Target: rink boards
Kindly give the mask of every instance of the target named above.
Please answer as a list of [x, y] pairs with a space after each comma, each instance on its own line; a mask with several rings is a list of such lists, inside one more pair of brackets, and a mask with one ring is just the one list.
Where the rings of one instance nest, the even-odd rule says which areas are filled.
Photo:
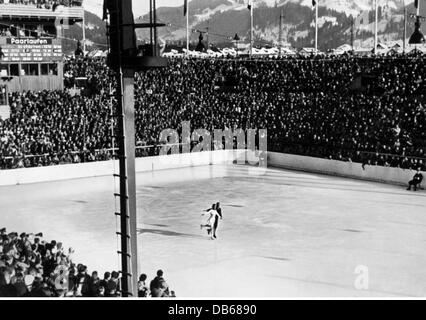
[[[367, 165], [363, 168], [360, 163], [355, 163], [278, 153], [268, 152], [268, 167], [275, 167], [344, 177], [400, 185], [406, 185], [416, 172], [412, 170]], [[109, 176], [118, 171], [118, 161], [105, 161], [90, 163], [63, 165], [47, 167], [6, 170], [0, 170], [0, 186], [16, 185], [43, 182], [105, 176]], [[217, 151], [142, 158], [136, 159], [136, 172], [150, 172], [162, 170], [211, 165], [229, 165], [234, 163], [245, 164], [249, 159], [256, 167], [256, 154], [242, 150], [222, 150]]]

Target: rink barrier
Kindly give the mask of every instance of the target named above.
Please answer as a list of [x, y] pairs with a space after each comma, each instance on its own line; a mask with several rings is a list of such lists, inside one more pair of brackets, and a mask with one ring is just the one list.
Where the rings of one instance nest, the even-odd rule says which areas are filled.
[[[366, 165], [364, 170], [361, 164], [348, 162], [278, 153], [268, 152], [268, 166], [293, 170], [351, 178], [406, 186], [416, 172], [413, 170]], [[0, 186], [6, 186], [74, 179], [107, 176], [118, 172], [118, 162], [108, 161], [99, 162], [42, 167], [7, 170], [0, 170]], [[255, 163], [257, 155], [249, 154], [244, 150], [222, 150], [218, 151], [139, 158], [136, 159], [135, 167], [137, 172], [144, 172], [219, 164], [230, 165], [239, 160], [239, 163], [244, 163], [244, 159]]]
[[[5, 170], [0, 170], [0, 186], [6, 186], [26, 184], [85, 178], [113, 175], [114, 173], [118, 173], [118, 161], [103, 161], [89, 163], [60, 165], [54, 166]], [[235, 159], [245, 154], [245, 150], [221, 150], [210, 152], [202, 152], [153, 157], [137, 158], [135, 164], [136, 172], [146, 172], [200, 166], [204, 166], [214, 164], [232, 164]]]
[[[341, 161], [318, 158], [278, 153], [268, 152], [268, 166], [300, 171], [330, 175], [356, 179], [399, 185], [408, 185], [408, 181], [412, 180], [416, 170], [366, 165], [364, 169], [360, 163], [345, 162]], [[426, 178], [426, 171], [422, 173]]]

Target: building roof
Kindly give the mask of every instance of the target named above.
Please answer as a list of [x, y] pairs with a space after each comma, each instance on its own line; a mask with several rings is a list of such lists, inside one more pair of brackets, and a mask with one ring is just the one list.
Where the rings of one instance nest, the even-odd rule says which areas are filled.
[[64, 19], [68, 19], [72, 21], [82, 21], [84, 16], [84, 10], [82, 6], [67, 7], [63, 6], [58, 6], [54, 12], [52, 9], [38, 8], [34, 5], [26, 5], [16, 4], [4, 3], [0, 5], [0, 20], [27, 19], [49, 20]]

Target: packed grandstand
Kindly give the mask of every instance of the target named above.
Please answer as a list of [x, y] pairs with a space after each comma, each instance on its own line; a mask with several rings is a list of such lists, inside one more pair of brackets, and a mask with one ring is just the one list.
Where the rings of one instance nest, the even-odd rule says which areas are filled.
[[[17, 297], [38, 298], [61, 297], [117, 297], [121, 296], [120, 285], [120, 273], [116, 271], [105, 272], [102, 279], [96, 271], [89, 272], [87, 266], [75, 262], [73, 248], [66, 249], [62, 242], [45, 240], [43, 233], [25, 233], [9, 232], [3, 227], [0, 231], [0, 297]], [[170, 290], [168, 285], [163, 276], [163, 271], [159, 270], [150, 283], [146, 283], [147, 278], [145, 274], [141, 275], [138, 282], [138, 297], [174, 297], [174, 292]]]
[[82, 6], [82, 0], [0, 0], [0, 4], [8, 3], [12, 4], [33, 5], [38, 6], [36, 7], [50, 9], [55, 5], [61, 5], [69, 7], [76, 6]]
[[[262, 59], [171, 59], [167, 68], [136, 74], [136, 125], [137, 157], [156, 155], [158, 151], [160, 132], [166, 128], [179, 129], [183, 121], [191, 121], [191, 128], [220, 129], [268, 129], [268, 150], [373, 165], [397, 167], [405, 169], [426, 168], [426, 97], [424, 56], [404, 57], [376, 57], [362, 58], [343, 56], [337, 57]], [[0, 120], [0, 169], [8, 169], [107, 160], [113, 157], [113, 129], [115, 125], [113, 114], [115, 80], [104, 59], [69, 59], [65, 66], [65, 85], [68, 89], [63, 91], [15, 92], [10, 95], [11, 117], [7, 120]], [[75, 95], [70, 89], [75, 88], [76, 79], [86, 77], [85, 94]], [[375, 79], [355, 89], [354, 84], [361, 74]], [[231, 86], [221, 87], [217, 80], [225, 76], [235, 80]]]

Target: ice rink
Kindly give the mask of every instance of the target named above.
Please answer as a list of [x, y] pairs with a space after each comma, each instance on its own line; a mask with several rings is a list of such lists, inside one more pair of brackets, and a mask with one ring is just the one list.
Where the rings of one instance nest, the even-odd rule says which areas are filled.
[[[139, 269], [151, 279], [159, 268], [164, 270], [166, 280], [179, 297], [323, 297], [426, 296], [426, 191], [408, 192], [402, 187], [270, 168], [265, 174], [258, 174], [255, 168], [243, 166], [207, 166], [137, 174]], [[0, 187], [1, 226], [7, 227], [8, 231], [44, 233], [46, 239], [63, 241], [65, 247], [73, 246], [76, 251], [75, 260], [101, 273], [118, 269], [116, 222], [114, 214], [114, 185], [112, 177], [97, 178], [7, 187]], [[217, 200], [222, 203], [224, 219], [220, 223], [217, 241], [210, 240], [200, 228], [202, 221], [201, 212]], [[357, 290], [355, 285], [358, 275], [355, 271], [360, 265], [365, 280], [368, 275], [368, 290]]]

